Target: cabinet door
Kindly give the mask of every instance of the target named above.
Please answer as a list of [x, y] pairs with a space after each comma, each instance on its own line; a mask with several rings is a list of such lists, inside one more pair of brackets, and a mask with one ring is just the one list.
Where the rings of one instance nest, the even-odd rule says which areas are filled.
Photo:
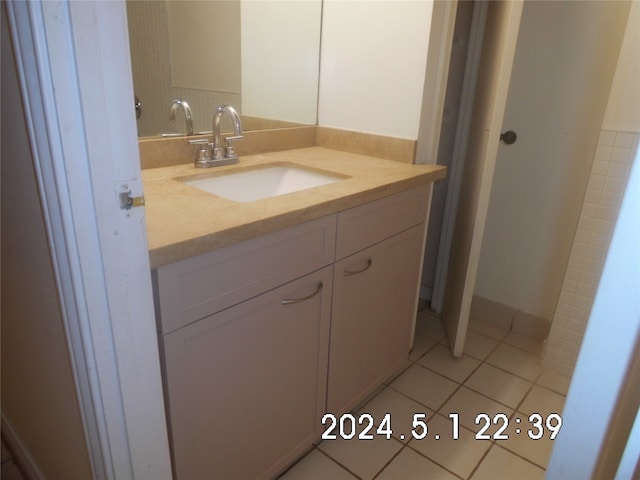
[[164, 336], [167, 383], [175, 474], [179, 480], [271, 478], [312, 445], [320, 434], [320, 420], [325, 407], [332, 267], [323, 269]]
[[409, 349], [410, 331], [416, 312], [424, 230], [424, 224], [410, 229], [336, 263], [334, 271], [334, 279], [327, 408], [329, 412], [339, 414], [356, 406], [407, 362]]

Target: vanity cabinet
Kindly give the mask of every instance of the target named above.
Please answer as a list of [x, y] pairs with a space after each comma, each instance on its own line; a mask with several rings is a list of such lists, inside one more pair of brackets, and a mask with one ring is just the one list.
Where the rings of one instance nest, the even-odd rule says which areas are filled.
[[410, 347], [411, 331], [414, 327], [425, 234], [425, 224], [430, 198], [430, 186], [412, 190], [342, 212], [338, 216], [337, 260], [335, 264], [328, 384], [327, 411], [336, 414], [347, 412], [364, 400], [386, 380], [406, 364]]
[[363, 400], [406, 363], [416, 311], [426, 221], [431, 191], [429, 184], [296, 226], [158, 268], [153, 274], [175, 478], [273, 478], [304, 452], [322, 435], [321, 418], [325, 412], [340, 414]]

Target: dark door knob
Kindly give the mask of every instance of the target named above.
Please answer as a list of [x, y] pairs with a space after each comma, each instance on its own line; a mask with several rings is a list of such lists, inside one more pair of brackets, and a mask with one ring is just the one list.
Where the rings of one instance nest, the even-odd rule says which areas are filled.
[[510, 130], [505, 132], [500, 135], [500, 140], [504, 142], [506, 145], [510, 145], [516, 142], [517, 138], [517, 136], [516, 132]]

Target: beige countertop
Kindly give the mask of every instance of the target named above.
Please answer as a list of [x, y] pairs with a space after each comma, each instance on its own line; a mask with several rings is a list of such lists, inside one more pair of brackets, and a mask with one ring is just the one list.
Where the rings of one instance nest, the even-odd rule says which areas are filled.
[[[310, 147], [241, 157], [239, 164], [208, 169], [196, 169], [192, 163], [142, 170], [142, 176], [145, 196], [148, 239], [151, 267], [154, 268], [222, 247], [334, 213], [414, 187], [445, 178], [446, 169], [440, 166], [407, 164], [319, 147]], [[285, 164], [328, 172], [345, 178], [332, 184], [246, 203], [233, 202], [182, 183], [185, 179], [215, 176], [251, 169], [274, 163]]]

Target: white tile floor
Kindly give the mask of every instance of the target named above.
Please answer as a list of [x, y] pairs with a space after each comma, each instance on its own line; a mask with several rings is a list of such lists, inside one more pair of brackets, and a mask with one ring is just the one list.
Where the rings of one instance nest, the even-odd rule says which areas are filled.
[[[541, 344], [490, 324], [477, 323], [470, 326], [463, 358], [455, 359], [451, 356], [442, 326], [438, 319], [424, 311], [418, 314], [417, 332], [408, 367], [354, 414], [369, 413], [378, 421], [389, 412], [394, 432], [392, 439], [373, 434], [374, 440], [326, 440], [318, 444], [298, 462], [281, 476], [279, 480], [401, 480], [423, 479], [436, 480], [514, 480], [543, 479], [553, 444], [546, 434], [544, 439], [532, 440], [525, 434], [515, 435], [515, 418], [526, 420], [531, 413], [561, 413], [570, 379], [540, 367]], [[496, 414], [503, 413], [510, 417], [509, 440], [477, 440], [474, 435], [481, 427], [474, 422], [478, 413]], [[3, 444], [1, 479], [22, 480], [22, 476]], [[421, 441], [409, 435], [414, 413], [425, 413], [428, 423], [428, 435]], [[453, 440], [452, 411], [459, 416], [459, 439]], [[494, 434], [497, 429], [493, 426], [486, 433]]]
[[[353, 414], [356, 418], [363, 413], [371, 414], [377, 422], [390, 412], [393, 434], [391, 439], [374, 434], [372, 440], [326, 440], [316, 444], [312, 450], [284, 474], [279, 480], [429, 479], [434, 480], [473, 479], [510, 480], [543, 479], [553, 444], [548, 431], [541, 440], [533, 440], [526, 434], [529, 414], [561, 413], [570, 379], [540, 367], [541, 343], [486, 323], [477, 323], [470, 326], [463, 358], [452, 358], [440, 321], [425, 310], [418, 314], [417, 334], [408, 367], [373, 398]], [[509, 417], [508, 440], [478, 440], [475, 435], [481, 427], [474, 421], [480, 412], [493, 416], [501, 412]], [[428, 434], [424, 440], [414, 439], [410, 434], [414, 413], [426, 413], [428, 422]], [[457, 413], [459, 421], [459, 439], [453, 440], [453, 425], [449, 413]], [[486, 430], [489, 435], [494, 435], [502, 421]], [[519, 435], [515, 429], [521, 426]]]

